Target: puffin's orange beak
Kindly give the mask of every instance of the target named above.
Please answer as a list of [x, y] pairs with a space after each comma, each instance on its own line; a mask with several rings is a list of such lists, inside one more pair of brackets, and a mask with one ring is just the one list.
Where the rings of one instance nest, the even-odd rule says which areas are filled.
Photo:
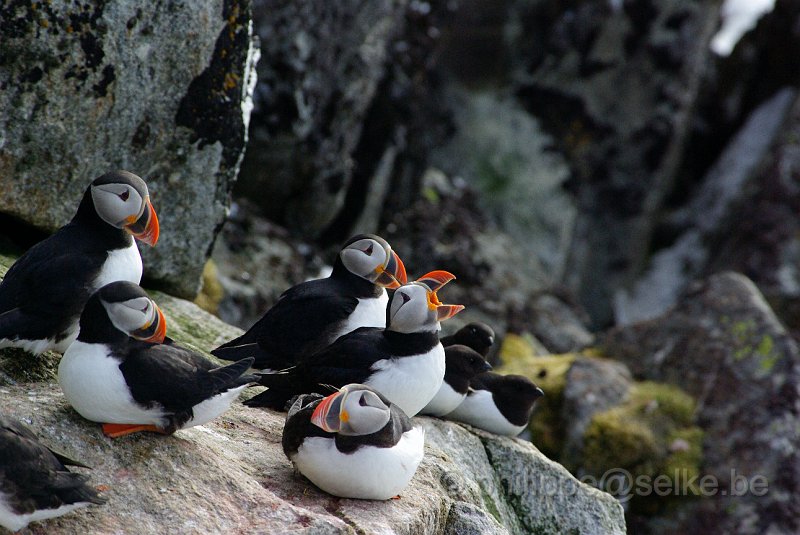
[[407, 282], [407, 274], [403, 263], [399, 256], [392, 250], [386, 266], [378, 269], [380, 273], [375, 281], [376, 284], [391, 289], [396, 289]]
[[142, 341], [153, 343], [163, 343], [166, 336], [167, 325], [165, 317], [160, 308], [156, 305], [156, 316], [152, 322], [131, 333], [131, 336]]
[[137, 239], [154, 247], [158, 239], [160, 230], [157, 215], [151, 203], [149, 196], [145, 197], [145, 208], [141, 216], [136, 220], [123, 227]]
[[346, 413], [340, 415], [341, 404], [344, 398], [345, 390], [334, 393], [324, 398], [315, 409], [311, 418], [311, 423], [327, 432], [337, 433], [341, 426], [341, 415], [346, 417]]

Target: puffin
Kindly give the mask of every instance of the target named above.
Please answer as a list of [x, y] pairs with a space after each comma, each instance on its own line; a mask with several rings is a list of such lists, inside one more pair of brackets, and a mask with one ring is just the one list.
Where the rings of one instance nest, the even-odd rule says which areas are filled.
[[0, 284], [0, 348], [17, 347], [37, 355], [49, 349], [62, 352], [74, 341], [77, 334], [79, 317], [85, 303], [94, 291], [111, 282], [122, 279], [139, 284], [142, 274], [142, 261], [134, 238], [154, 247], [159, 237], [158, 218], [150, 200], [147, 186], [141, 178], [126, 171], [113, 171], [96, 178], [87, 188], [72, 220], [49, 237], [33, 246], [13, 264]]
[[313, 354], [325, 348], [342, 335], [361, 327], [386, 327], [387, 289], [395, 289], [408, 281], [403, 262], [383, 238], [370, 234], [358, 234], [346, 242], [337, 257], [330, 277], [303, 282], [286, 290], [275, 304], [245, 333], [211, 351], [218, 358], [234, 361], [251, 356], [255, 358], [254, 368], [265, 370], [280, 370], [296, 364], [300, 356]]
[[445, 347], [445, 371], [444, 378], [439, 390], [432, 400], [419, 412], [423, 415], [442, 416], [453, 411], [464, 399], [467, 394], [470, 384], [470, 380], [478, 374], [491, 370], [492, 366], [488, 363], [480, 353], [465, 345], [457, 344]]
[[482, 322], [471, 322], [452, 334], [441, 338], [441, 342], [445, 348], [452, 345], [458, 344], [466, 346], [477, 352], [485, 358], [494, 344], [495, 336], [494, 330], [488, 325]]
[[246, 401], [247, 406], [264, 406], [283, 411], [288, 400], [298, 394], [319, 392], [322, 384], [339, 387], [352, 383], [364, 384], [378, 391], [401, 409], [410, 417], [416, 415], [437, 393], [443, 380], [445, 369], [444, 349], [438, 338], [440, 323], [464, 309], [463, 305], [445, 305], [438, 300], [437, 290], [456, 277], [447, 271], [433, 271], [415, 281], [404, 285], [394, 291], [387, 310], [387, 328], [363, 327], [341, 337], [325, 349], [304, 359], [298, 364], [288, 369], [277, 372], [260, 374], [259, 384], [270, 388]]
[[87, 484], [88, 478], [84, 475], [70, 472], [67, 465], [89, 468], [84, 465], [50, 449], [39, 441], [38, 437], [26, 426], [12, 418], [0, 414], [0, 510], [0, 526], [15, 532], [22, 529], [32, 522], [53, 518], [92, 504], [101, 505], [106, 501], [96, 490]]
[[424, 455], [424, 428], [414, 427], [406, 414], [375, 389], [361, 384], [349, 384], [325, 398], [316, 393], [300, 395], [293, 402], [288, 413], [282, 437], [283, 452], [302, 474], [323, 491], [338, 497], [374, 500], [387, 500], [400, 494], [408, 485]]
[[166, 338], [166, 320], [161, 310], [138, 285], [125, 281], [118, 281], [105, 286], [90, 297], [80, 318], [80, 329], [77, 339], [64, 354], [58, 367], [58, 381], [67, 400], [80, 415], [89, 420], [102, 423], [103, 433], [114, 438], [141, 431], [150, 431], [166, 434], [208, 422], [224, 412], [243, 389], [256, 380], [256, 376], [244, 375], [254, 361], [251, 357], [222, 367]]
[[470, 382], [470, 388], [465, 398], [457, 408], [443, 417], [447, 419], [463, 422], [499, 435], [515, 436], [521, 433], [528, 425], [536, 400], [544, 395], [543, 391], [525, 376], [509, 374], [503, 375], [492, 372], [485, 372], [474, 377]]

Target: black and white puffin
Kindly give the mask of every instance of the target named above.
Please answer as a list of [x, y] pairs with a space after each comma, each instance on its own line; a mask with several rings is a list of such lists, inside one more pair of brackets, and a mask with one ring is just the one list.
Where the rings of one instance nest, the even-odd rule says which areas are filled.
[[133, 237], [153, 246], [158, 241], [159, 227], [157, 216], [150, 201], [147, 185], [140, 177], [125, 171], [114, 171], [96, 178], [88, 187], [73, 219], [51, 236], [32, 247], [13, 264], [0, 284], [0, 347], [19, 347], [35, 354], [51, 349], [63, 352], [77, 336], [78, 319], [85, 303], [93, 291], [113, 281], [126, 280], [139, 284], [142, 274], [142, 261]]
[[385, 500], [396, 496], [404, 490], [413, 476], [424, 455], [424, 428], [413, 426], [407, 415], [377, 391], [365, 385], [351, 384], [324, 399], [318, 394], [301, 395], [293, 403], [288, 413], [282, 439], [284, 452], [302, 474], [325, 492], [339, 497], [378, 500]]
[[0, 414], [0, 491], [0, 526], [15, 532], [22, 529], [32, 522], [53, 518], [92, 504], [102, 504], [106, 501], [87, 482], [88, 478], [84, 475], [70, 472], [65, 465], [72, 465], [86, 468], [86, 466], [50, 449], [42, 443], [30, 429], [13, 419]]
[[243, 335], [222, 345], [210, 353], [224, 360], [237, 360], [251, 356], [255, 357], [254, 367], [261, 369], [280, 370], [297, 363], [298, 357], [310, 355], [325, 348], [342, 335], [361, 327], [385, 327], [388, 296], [385, 288], [394, 289], [407, 282], [405, 268], [400, 258], [383, 238], [369, 234], [361, 234], [351, 238], [339, 253], [329, 277], [301, 283], [285, 291], [271, 309]]
[[350, 383], [365, 384], [380, 392], [410, 417], [418, 413], [437, 393], [441, 385], [445, 370], [444, 350], [438, 338], [440, 322], [453, 316], [465, 307], [461, 305], [443, 305], [435, 292], [456, 277], [445, 271], [434, 271], [395, 290], [387, 310], [388, 325], [385, 329], [364, 327], [343, 336], [325, 349], [305, 359], [297, 365], [281, 372], [262, 374], [259, 383], [270, 388], [244, 403], [250, 406], [265, 406], [282, 411], [287, 401], [295, 395], [320, 391], [320, 385], [343, 386]]
[[99, 289], [88, 301], [80, 319], [80, 331], [77, 339], [65, 352], [59, 364], [58, 379], [67, 401], [86, 419], [102, 423], [105, 435], [116, 437], [139, 431], [153, 431], [166, 434], [208, 422], [224, 412], [244, 388], [254, 381], [256, 377], [243, 375], [253, 362], [252, 358], [221, 367], [201, 356], [170, 341], [165, 344], [166, 323], [163, 313], [139, 286], [128, 282], [116, 282]]
[[536, 400], [543, 396], [543, 392], [529, 378], [519, 375], [503, 375], [492, 372], [487, 372], [475, 376], [470, 383], [470, 389], [462, 402], [456, 409], [444, 417], [448, 419], [463, 422], [499, 435], [515, 436], [522, 432], [528, 425]]
[[445, 346], [445, 371], [444, 378], [439, 390], [432, 400], [419, 413], [436, 416], [442, 416], [451, 412], [464, 400], [469, 388], [471, 379], [478, 374], [491, 370], [492, 366], [485, 360], [483, 356], [471, 348], [460, 344]]
[[488, 325], [482, 322], [471, 322], [460, 329], [453, 334], [442, 337], [441, 342], [446, 349], [449, 346], [458, 344], [466, 346], [481, 354], [485, 358], [493, 346], [495, 339], [495, 334], [492, 328]]

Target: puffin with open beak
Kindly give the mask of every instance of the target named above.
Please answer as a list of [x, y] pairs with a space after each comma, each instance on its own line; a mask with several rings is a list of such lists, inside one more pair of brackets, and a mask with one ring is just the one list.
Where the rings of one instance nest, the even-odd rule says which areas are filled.
[[365, 385], [349, 384], [324, 399], [318, 394], [301, 395], [291, 405], [283, 432], [282, 443], [284, 452], [302, 474], [323, 491], [339, 497], [378, 500], [385, 500], [400, 494], [407, 486], [424, 456], [424, 429], [413, 426], [406, 414], [377, 391]]
[[438, 338], [440, 323], [464, 309], [463, 305], [443, 305], [437, 295], [437, 290], [456, 277], [447, 271], [434, 271], [397, 289], [390, 300], [387, 312], [387, 328], [361, 328], [341, 337], [325, 349], [305, 359], [296, 366], [279, 372], [260, 374], [259, 384], [270, 388], [244, 403], [250, 406], [264, 406], [283, 411], [287, 401], [295, 395], [320, 391], [321, 385], [339, 387], [351, 383], [365, 384], [375, 389], [400, 408], [410, 417], [418, 413], [436, 394], [441, 386], [445, 370], [444, 350]]
[[0, 347], [19, 347], [36, 354], [49, 350], [64, 351], [76, 337], [79, 317], [85, 303], [94, 291], [111, 282], [123, 280], [139, 284], [142, 274], [142, 261], [134, 238], [154, 247], [159, 237], [158, 219], [150, 201], [147, 185], [140, 177], [125, 171], [116, 171], [102, 175], [89, 185], [73, 219], [53, 235], [32, 247], [13, 264], [0, 284]]
[[106, 500], [88, 483], [86, 475], [70, 472], [67, 465], [89, 468], [45, 446], [30, 429], [14, 419], [0, 414], [0, 510], [0, 525], [11, 531], [19, 531], [32, 522], [58, 517], [79, 508], [94, 504], [103, 504]]
[[285, 291], [275, 305], [243, 335], [222, 345], [210, 353], [222, 359], [235, 360], [252, 356], [256, 358], [254, 367], [264, 370], [280, 370], [297, 363], [301, 357], [311, 355], [325, 348], [342, 335], [361, 327], [385, 327], [388, 296], [385, 288], [394, 289], [407, 282], [407, 275], [402, 261], [383, 238], [369, 234], [361, 234], [350, 239], [339, 252], [330, 277], [304, 282]]
[[152, 431], [166, 434], [208, 422], [223, 413], [237, 397], [240, 392], [255, 380], [254, 376], [244, 375], [254, 360], [250, 358], [222, 367], [166, 338], [166, 320], [160, 309], [139, 286], [128, 282], [115, 282], [100, 289], [88, 301], [80, 319], [80, 330], [77, 339], [65, 352], [59, 364], [58, 380], [66, 399], [79, 414], [88, 420], [103, 423], [103, 432], [112, 438], [140, 431]]

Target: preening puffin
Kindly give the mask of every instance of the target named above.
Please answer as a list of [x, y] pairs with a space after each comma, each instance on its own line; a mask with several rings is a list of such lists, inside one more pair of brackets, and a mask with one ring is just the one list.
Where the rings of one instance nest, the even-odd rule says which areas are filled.
[[394, 497], [404, 490], [413, 476], [424, 455], [424, 429], [414, 426], [406, 415], [377, 391], [364, 385], [350, 384], [324, 399], [318, 394], [301, 395], [293, 403], [288, 413], [282, 439], [284, 452], [302, 474], [324, 491], [339, 497], [378, 500], [384, 500]]
[[62, 353], [76, 337], [79, 317], [85, 303], [94, 291], [113, 281], [124, 280], [139, 284], [142, 273], [142, 261], [133, 237], [153, 246], [158, 241], [159, 227], [157, 216], [150, 201], [147, 185], [140, 177], [126, 171], [114, 171], [96, 178], [88, 187], [73, 219], [51, 236], [32, 247], [13, 264], [0, 284], [0, 347], [19, 347], [36, 354], [52, 349]]
[[407, 282], [405, 268], [400, 258], [383, 238], [368, 233], [351, 237], [337, 256], [331, 275], [326, 278], [304, 282], [285, 291], [275, 305], [243, 335], [222, 345], [210, 353], [227, 361], [255, 356], [254, 368], [280, 370], [297, 363], [298, 358], [316, 353], [329, 345], [342, 335], [361, 327], [384, 327], [386, 322], [386, 308], [388, 296], [384, 288], [394, 289]]
[[169, 341], [165, 344], [166, 323], [163, 313], [139, 286], [128, 282], [115, 282], [100, 289], [88, 301], [80, 319], [80, 330], [77, 340], [68, 348], [60, 362], [57, 378], [67, 400], [85, 419], [103, 423], [103, 430], [108, 436], [115, 437], [139, 431], [152, 431], [169, 434], [182, 429], [208, 422], [225, 411], [243, 389], [257, 378], [244, 375], [253, 361], [252, 357], [221, 368], [202, 356]]

